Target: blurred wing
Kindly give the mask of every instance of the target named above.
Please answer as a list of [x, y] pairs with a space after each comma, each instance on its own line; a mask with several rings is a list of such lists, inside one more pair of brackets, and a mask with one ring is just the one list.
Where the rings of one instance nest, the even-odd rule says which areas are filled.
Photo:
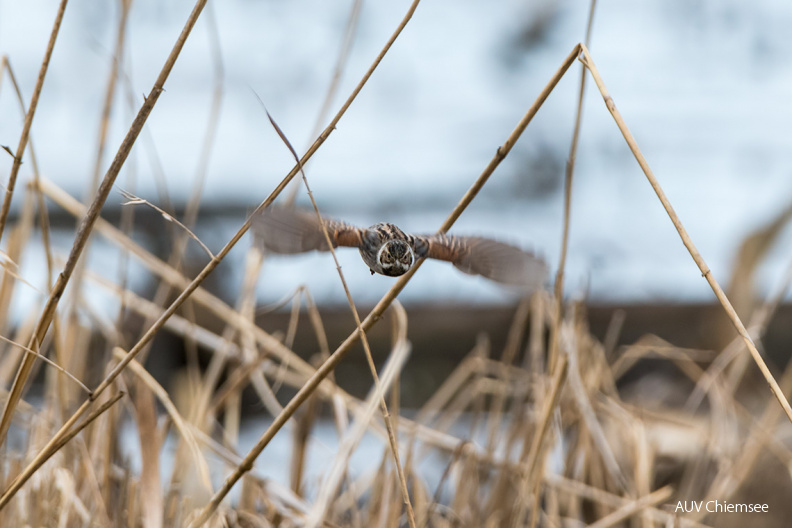
[[[323, 251], [329, 250], [325, 236], [318, 218], [314, 213], [286, 207], [272, 205], [258, 214], [253, 222], [253, 226], [256, 242], [262, 249], [279, 254], [293, 254], [316, 250]], [[327, 227], [333, 246], [359, 247], [362, 242], [363, 230], [339, 221], [323, 219]]]
[[547, 266], [543, 260], [515, 246], [480, 237], [463, 237], [443, 235], [416, 236], [415, 250], [416, 256], [448, 261], [465, 273], [481, 276], [500, 283], [532, 289], [537, 289], [542, 286], [547, 275]]

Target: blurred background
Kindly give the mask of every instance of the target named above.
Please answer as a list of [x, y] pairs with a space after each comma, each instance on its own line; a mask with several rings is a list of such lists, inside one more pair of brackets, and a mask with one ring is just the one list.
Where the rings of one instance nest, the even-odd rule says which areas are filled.
[[[792, 203], [792, 62], [787, 51], [792, 4], [781, 0], [649, 0], [607, 0], [597, 3], [590, 51], [608, 90], [696, 246], [742, 316], [749, 318], [762, 300], [774, 294], [783, 302], [761, 337], [773, 371], [787, 362], [792, 333], [792, 312], [782, 283], [790, 260]], [[101, 214], [162, 260], [170, 258], [179, 229], [148, 206], [126, 205], [120, 190], [129, 191], [182, 220], [191, 200], [201, 201], [193, 232], [216, 253], [293, 166], [293, 158], [266, 118], [264, 104], [297, 151], [303, 153], [344, 102], [404, 15], [407, 2], [231, 1], [210, 2], [185, 47]], [[415, 234], [434, 232], [484, 168], [571, 50], [585, 35], [590, 2], [424, 0], [405, 30], [305, 171], [322, 214], [362, 226], [387, 221]], [[566, 287], [567, 298], [585, 300], [584, 320], [609, 354], [648, 335], [687, 349], [701, 349], [706, 365], [735, 335], [589, 79], [585, 96], [574, 183]], [[85, 204], [91, 202], [94, 179], [103, 176], [191, 10], [192, 2], [135, 0], [122, 24], [122, 2], [70, 1], [40, 99], [31, 135], [40, 175]], [[452, 233], [486, 236], [517, 244], [542, 256], [549, 263], [551, 289], [560, 254], [565, 169], [575, 117], [580, 65], [575, 64], [554, 90], [515, 147], [452, 229]], [[407, 308], [412, 355], [400, 379], [402, 406], [420, 407], [472, 349], [500, 352], [525, 315], [523, 294], [429, 260], [398, 298]], [[273, 307], [304, 286], [320, 309], [331, 351], [355, 328], [334, 263], [329, 253], [267, 258], [255, 290], [258, 306]], [[55, 17], [55, 2], [0, 0], [0, 52], [14, 73], [27, 106]], [[669, 362], [648, 361], [618, 371], [620, 395], [674, 404], [688, 396], [695, 386]], [[40, 232], [34, 230], [21, 257], [7, 327], [20, 326], [38, 314], [47, 286], [47, 263]], [[85, 259], [89, 270], [150, 300], [160, 284], [149, 270], [104, 236], [95, 236]], [[146, 367], [177, 395], [190, 349], [175, 332], [161, 331]], [[355, 250], [337, 253], [351, 293], [362, 315], [391, 288], [392, 278], [371, 276]], [[242, 294], [252, 237], [245, 237], [204, 284], [231, 307]], [[258, 310], [257, 323], [307, 359], [317, 352], [317, 337], [309, 331], [290, 332], [290, 306]], [[89, 329], [123, 314], [116, 296], [89, 284], [67, 302]], [[15, 150], [24, 120], [6, 69], [0, 77], [0, 144]], [[76, 216], [54, 200], [47, 202], [55, 259], [67, 256], [74, 239]], [[360, 398], [371, 388], [371, 377], [360, 353], [351, 354], [337, 369], [339, 385]], [[26, 153], [11, 211], [11, 225], [19, 222], [34, 167]], [[104, 101], [114, 66], [118, 68], [104, 151], [98, 151]], [[190, 240], [183, 266], [191, 278], [209, 262], [204, 249]], [[381, 365], [390, 343], [390, 329], [380, 323], [370, 334], [376, 360]], [[198, 308], [193, 315], [201, 327], [221, 335], [225, 323]], [[132, 336], [146, 328], [143, 317], [128, 313], [118, 328]], [[7, 183], [13, 157], [0, 151], [0, 183]], [[767, 387], [748, 371], [748, 384], [765, 398]], [[281, 462], [283, 445], [276, 443], [263, 460]], [[307, 208], [308, 197], [303, 187], [295, 190], [298, 203]], [[257, 424], [240, 444], [252, 443], [262, 428]], [[125, 45], [119, 55], [116, 45], [123, 25]], [[276, 393], [282, 402], [295, 392], [288, 388]], [[262, 412], [260, 401], [245, 410]]]
[[[614, 0], [597, 4], [590, 50], [610, 93], [694, 242], [743, 315], [782, 280], [792, 235], [786, 224], [792, 202], [792, 98], [792, 65], [784, 52], [785, 32], [792, 20], [792, 4], [776, 0], [636, 3]], [[307, 0], [294, 3], [234, 1], [210, 4], [188, 42], [116, 185], [183, 219], [190, 197], [201, 197], [195, 232], [213, 252], [219, 250], [293, 165], [293, 158], [266, 119], [264, 103], [296, 149], [302, 153], [335, 114], [400, 20], [407, 5], [390, 2], [331, 3]], [[502, 2], [496, 10], [483, 2], [423, 2], [405, 31], [306, 170], [322, 213], [363, 226], [386, 220], [415, 233], [433, 233], [478, 175], [575, 44], [585, 38], [588, 2]], [[734, 337], [730, 327], [617, 129], [593, 83], [588, 82], [574, 183], [566, 291], [573, 298], [586, 298], [594, 334], [603, 337], [616, 309], [626, 310], [623, 343], [652, 331], [680, 345], [717, 347]], [[102, 176], [191, 9], [191, 3], [139, 0], [129, 5], [122, 56], [115, 56], [122, 14], [120, 2], [70, 2], [31, 131], [41, 174], [85, 203], [94, 177]], [[551, 287], [560, 253], [564, 171], [573, 129], [579, 73], [577, 63], [558, 85], [508, 157], [453, 228], [454, 233], [490, 236], [528, 248], [549, 261]], [[399, 297], [415, 314], [410, 336], [415, 346], [448, 352], [451, 365], [485, 332], [500, 346], [521, 293], [430, 260]], [[260, 305], [273, 305], [304, 285], [325, 314], [331, 344], [341, 342], [353, 325], [331, 256], [315, 254], [268, 258], [256, 289]], [[55, 15], [52, 2], [0, 2], [0, 51], [7, 56], [28, 102]], [[149, 298], [158, 284], [146, 269], [97, 236], [88, 255], [88, 268]], [[365, 310], [391, 288], [391, 278], [371, 276], [355, 250], [338, 252], [354, 300]], [[171, 253], [177, 229], [149, 207], [135, 206], [133, 238], [162, 259]], [[206, 287], [232, 306], [241, 292], [248, 235], [211, 276]], [[0, 95], [0, 145], [16, 146], [24, 119], [7, 79]], [[76, 220], [57, 205], [49, 203], [54, 252], [64, 258], [72, 244]], [[46, 261], [41, 243], [29, 244], [20, 265], [23, 278], [45, 291]], [[97, 154], [103, 103], [115, 60], [118, 82], [109, 117], [105, 152]], [[10, 311], [20, 319], [43, 299], [32, 287], [18, 287]], [[118, 310], [118, 299], [94, 287], [81, 294], [98, 314]], [[191, 277], [209, 260], [197, 243], [189, 242], [184, 266]], [[102, 216], [119, 226], [124, 197], [113, 191]], [[260, 324], [273, 331], [287, 327], [288, 309], [262, 316]], [[782, 310], [767, 339], [782, 341], [787, 311]], [[300, 333], [294, 346], [307, 356], [316, 348], [312, 337], [303, 343]], [[742, 269], [738, 263], [741, 246], [752, 237], [760, 239], [744, 251]], [[293, 189], [298, 203], [308, 206], [305, 188]], [[22, 165], [22, 182], [32, 179], [32, 163]], [[23, 193], [16, 193], [11, 216], [19, 213]], [[4, 175], [11, 169], [11, 156], [4, 156]]]
[[[792, 5], [779, 0], [636, 3], [612, 0], [597, 5], [591, 51], [607, 87], [692, 238], [720, 282], [728, 282], [741, 240], [777, 217], [792, 202], [791, 64], [786, 55], [784, 33], [792, 20]], [[584, 33], [589, 3], [564, 1], [503, 2], [495, 9], [483, 3], [435, 0], [421, 4], [412, 22], [307, 170], [319, 206], [326, 214], [365, 226], [387, 220], [413, 232], [434, 232]], [[404, 3], [363, 1], [348, 37], [351, 48], [328, 113], [319, 117], [347, 31], [352, 3], [230, 1], [211, 5], [188, 43], [117, 185], [173, 212], [182, 213], [200, 170], [206, 169], [200, 219], [195, 232], [216, 251], [294, 164], [267, 120], [258, 95], [299, 152], [305, 149], [339, 108], [403, 15]], [[591, 82], [587, 90], [574, 189], [567, 289], [593, 303], [711, 302], [712, 296], [627, 147]], [[120, 14], [119, 3], [76, 0], [69, 5], [32, 130], [42, 175], [83, 200], [95, 165], [102, 104], [112, 63]], [[557, 87], [512, 152], [452, 231], [461, 234], [481, 234], [517, 243], [546, 257], [554, 274], [560, 249], [564, 167], [573, 130], [578, 65]], [[181, 28], [192, 3], [138, 0], [132, 4], [102, 174]], [[28, 102], [56, 9], [50, 1], [0, 2], [0, 52], [7, 55]], [[482, 279], [465, 276], [440, 263], [429, 262], [400, 297], [407, 303], [513, 304], [519, 296]], [[344, 305], [343, 293], [329, 254], [271, 259], [267, 264], [280, 279], [259, 284], [261, 302], [274, 302], [304, 282], [320, 304]], [[386, 277], [370, 276], [354, 250], [339, 253], [356, 301], [374, 303], [392, 284]], [[11, 89], [0, 92], [0, 144], [15, 147], [24, 121]], [[766, 291], [781, 275], [791, 234], [786, 229], [760, 266], [759, 291]], [[212, 277], [224, 298], [233, 298], [241, 283], [240, 250]], [[148, 245], [167, 252], [160, 218], [151, 217], [137, 231]], [[204, 142], [217, 83], [222, 93], [215, 139], [208, 147]], [[71, 246], [73, 219], [52, 208], [53, 222], [69, 231], [55, 241], [63, 253]], [[40, 285], [40, 256], [32, 252], [25, 262], [26, 279]], [[114, 192], [105, 206], [107, 218], [117, 217], [123, 198]], [[92, 253], [111, 277], [114, 255]], [[205, 262], [198, 246], [192, 247], [198, 267]], [[29, 180], [32, 167], [24, 165], [21, 177]], [[132, 270], [133, 284], [146, 282]], [[2, 161], [6, 175], [12, 158]], [[308, 203], [304, 189], [297, 200]]]

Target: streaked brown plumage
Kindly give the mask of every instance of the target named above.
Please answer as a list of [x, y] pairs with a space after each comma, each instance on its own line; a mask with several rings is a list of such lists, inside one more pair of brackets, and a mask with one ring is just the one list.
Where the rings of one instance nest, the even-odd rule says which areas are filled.
[[[405, 233], [395, 225], [381, 222], [365, 230], [340, 221], [322, 218], [334, 247], [356, 247], [372, 272], [390, 276], [398, 276], [406, 273], [418, 258], [430, 258], [447, 261], [465, 273], [479, 275], [501, 283], [534, 289], [541, 286], [547, 274], [546, 264], [539, 258], [514, 246], [481, 237], [465, 237], [441, 234], [429, 235], [414, 235]], [[277, 206], [271, 206], [259, 214], [253, 225], [258, 245], [268, 251], [281, 254], [293, 254], [316, 250], [325, 251], [329, 250], [320, 222], [314, 213]]]

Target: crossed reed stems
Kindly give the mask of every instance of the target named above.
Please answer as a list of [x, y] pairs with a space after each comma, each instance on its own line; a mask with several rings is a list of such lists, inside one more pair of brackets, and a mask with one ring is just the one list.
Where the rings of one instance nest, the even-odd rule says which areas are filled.
[[[527, 473], [523, 481], [527, 485], [536, 466], [552, 412], [568, 373], [568, 357], [559, 352], [564, 270], [568, 240], [571, 187], [586, 71], [590, 74], [615, 122], [697, 266], [713, 291], [791, 423], [792, 409], [745, 327], [692, 241], [654, 175], [607, 90], [586, 45], [581, 43], [575, 46], [476, 180], [438, 229], [439, 234], [448, 231], [486, 183], [500, 163], [509, 153], [551, 92], [577, 59], [583, 66], [577, 116], [566, 176], [564, 230], [561, 258], [555, 284], [555, 303], [557, 314], [551, 333], [549, 363], [553, 381], [550, 392], [545, 399], [537, 432], [527, 456]], [[271, 204], [297, 175], [330, 135], [410, 20], [420, 1], [414, 0], [404, 17], [374, 61], [335, 116], [300, 159], [273, 121], [273, 125], [295, 155], [296, 164], [225, 245], [162, 313], [128, 352], [116, 350], [118, 362], [99, 384], [95, 387], [32, 461], [20, 472], [0, 497], [1, 510], [39, 468], [70, 440], [123, 396], [121, 392], [95, 406], [99, 398], [147, 346], [155, 335], [199, 287], [249, 229], [254, 215]], [[17, 373], [0, 419], [0, 446], [4, 443], [15, 411], [65, 288], [72, 278], [99, 218], [99, 214], [141, 130], [163, 91], [165, 83], [186, 41], [206, 4], [206, 0], [198, 0], [151, 90], [139, 110], [83, 218], [67, 261], [52, 287]], [[256, 459], [297, 410], [319, 387], [358, 340], [362, 338], [379, 394], [392, 453], [396, 461], [408, 522], [412, 528], [416, 526], [394, 432], [365, 335], [379, 320], [420, 267], [420, 260], [408, 273], [400, 277], [366, 317], [360, 320], [349, 292], [345, 287], [357, 327], [319, 367], [275, 418], [253, 447], [189, 525], [196, 528], [207, 522], [233, 487], [253, 466]], [[59, 9], [16, 152], [0, 216], [0, 238], [3, 232], [21, 161], [28, 144], [30, 129], [67, 1], [62, 0]]]

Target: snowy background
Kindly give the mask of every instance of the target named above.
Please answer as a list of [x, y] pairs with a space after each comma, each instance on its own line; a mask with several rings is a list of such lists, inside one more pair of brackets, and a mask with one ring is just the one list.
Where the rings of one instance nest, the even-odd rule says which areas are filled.
[[[792, 201], [792, 66], [786, 46], [792, 21], [792, 3], [781, 0], [655, 0], [649, 1], [607, 0], [597, 3], [591, 52], [609, 91], [679, 215], [718, 280], [727, 281], [740, 240], [778, 215]], [[588, 1], [493, 2], [426, 0], [331, 136], [309, 164], [308, 174], [317, 202], [325, 214], [365, 226], [387, 220], [413, 232], [434, 232], [484, 167], [575, 44], [584, 38]], [[307, 147], [337, 59], [352, 2], [300, 0], [290, 2], [232, 0], [210, 4], [197, 24], [117, 184], [161, 205], [154, 176], [160, 165], [172, 201], [181, 205], [190, 197], [200, 158], [215, 83], [209, 21], [215, 18], [222, 55], [224, 90], [219, 127], [210, 160], [203, 204], [238, 206], [239, 215], [202, 221], [196, 232], [217, 251], [294, 164], [290, 155], [273, 131], [254, 93], [259, 95], [298, 151]], [[567, 284], [597, 302], [707, 301], [713, 297], [625, 144], [592, 82], [588, 84], [576, 173]], [[118, 2], [70, 1], [37, 112], [32, 134], [43, 174], [81, 199], [93, 170], [101, 109], [117, 31]], [[579, 66], [574, 66], [549, 98], [510, 155], [453, 229], [454, 233], [486, 235], [514, 242], [545, 256], [554, 274], [560, 249], [563, 173], [573, 126]], [[135, 0], [130, 16], [123, 82], [113, 114], [104, 171], [167, 56], [193, 5], [186, 1]], [[55, 0], [0, 1], [0, 53], [7, 55], [29, 101], [57, 8]], [[343, 293], [329, 254], [268, 260], [260, 289], [262, 302], [274, 301], [305, 282], [319, 302], [344, 303]], [[364, 1], [349, 61], [330, 113], [335, 113], [401, 20], [409, 2]], [[517, 294], [439, 263], [427, 263], [401, 296], [407, 301], [511, 303]], [[392, 285], [392, 279], [370, 275], [354, 250], [338, 254], [357, 302], [374, 302]], [[16, 148], [23, 120], [6, 78], [0, 83], [0, 144]], [[763, 289], [777, 282], [786, 262], [792, 235], [787, 229], [761, 270]], [[231, 255], [223, 277], [226, 292], [238, 291], [248, 237]], [[100, 242], [92, 250], [91, 266], [115, 280], [116, 250]], [[41, 251], [31, 247], [21, 265], [27, 280], [42, 285], [44, 265]], [[71, 222], [56, 237], [57, 248], [65, 255], [72, 243]], [[1, 155], [0, 176], [6, 182], [12, 158]], [[106, 207], [118, 207], [123, 197], [113, 192]], [[21, 170], [23, 181], [32, 177], [28, 163]], [[18, 211], [23, 193], [18, 191], [13, 210]], [[145, 283], [142, 273], [132, 284]]]

